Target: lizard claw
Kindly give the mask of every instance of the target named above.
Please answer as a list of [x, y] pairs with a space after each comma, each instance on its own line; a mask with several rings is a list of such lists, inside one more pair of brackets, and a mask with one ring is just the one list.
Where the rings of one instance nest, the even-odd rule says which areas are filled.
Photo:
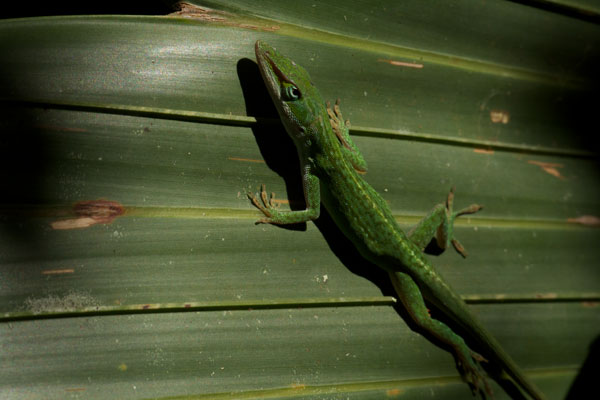
[[484, 394], [492, 398], [494, 397], [491, 387], [485, 376], [480, 364], [482, 362], [488, 362], [483, 356], [471, 350], [469, 358], [464, 358], [459, 356], [457, 363], [463, 379], [470, 385], [474, 395], [480, 394]]
[[268, 223], [272, 222], [273, 213], [271, 212], [275, 207], [273, 203], [273, 200], [275, 196], [274, 193], [271, 193], [270, 197], [267, 195], [265, 183], [261, 185], [260, 197], [261, 201], [259, 201], [257, 195], [251, 192], [247, 193], [248, 198], [251, 200], [252, 204], [260, 210], [267, 218], [263, 218], [255, 222], [255, 224]]
[[458, 217], [468, 214], [472, 214], [477, 212], [481, 210], [483, 206], [476, 204], [472, 204], [469, 206], [458, 211], [454, 211], [454, 203], [455, 189], [456, 188], [452, 187], [449, 192], [447, 197], [446, 204], [446, 213], [448, 220], [449, 227], [448, 229], [451, 233], [448, 238], [455, 249], [455, 250], [465, 258], [466, 258], [468, 254], [466, 250], [462, 244], [453, 236], [453, 228], [454, 220]]
[[338, 97], [332, 109], [330, 101], [326, 101], [326, 108], [329, 118], [330, 123], [334, 132], [343, 146], [350, 149], [351, 147], [344, 135], [343, 128], [349, 129], [350, 125], [349, 121], [344, 121], [339, 106], [340, 100]]

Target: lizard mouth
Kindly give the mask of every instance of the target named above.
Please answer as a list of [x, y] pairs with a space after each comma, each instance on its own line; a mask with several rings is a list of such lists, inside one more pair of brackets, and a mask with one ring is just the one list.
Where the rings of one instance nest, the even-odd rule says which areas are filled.
[[258, 40], [255, 45], [256, 58], [258, 62], [260, 71], [263, 79], [270, 88], [270, 93], [274, 96], [280, 97], [280, 91], [281, 83], [284, 82], [294, 85], [296, 84], [287, 76], [281, 70], [273, 59], [273, 56], [279, 56], [277, 50], [266, 43]]
[[275, 74], [272, 69], [273, 63], [269, 55], [269, 53], [272, 48], [267, 44], [259, 40], [255, 45], [255, 49], [256, 59], [259, 65], [259, 69], [265, 83], [269, 88], [270, 94], [277, 93], [279, 92], [276, 89], [276, 83]]

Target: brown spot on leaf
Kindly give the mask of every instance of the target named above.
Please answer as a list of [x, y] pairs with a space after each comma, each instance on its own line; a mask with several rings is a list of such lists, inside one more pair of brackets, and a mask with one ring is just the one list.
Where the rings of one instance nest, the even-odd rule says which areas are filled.
[[491, 110], [490, 113], [490, 119], [492, 123], [500, 123], [505, 124], [509, 123], [510, 119], [510, 114], [508, 111], [504, 110]]
[[596, 227], [600, 226], [600, 218], [597, 217], [592, 215], [583, 215], [575, 218], [569, 218], [568, 217], [567, 222], [572, 223], [576, 223], [588, 226], [592, 226]]
[[558, 295], [555, 293], [540, 293], [535, 295], [535, 297], [539, 299], [546, 299], [546, 300], [550, 299], [554, 299], [558, 298]]
[[476, 153], [481, 154], [487, 154], [489, 155], [494, 154], [494, 150], [493, 149], [475, 148], [472, 150]]
[[98, 224], [109, 224], [117, 217], [124, 214], [125, 209], [120, 203], [102, 199], [97, 200], [83, 201], [76, 203], [73, 207], [73, 212], [78, 216], [75, 218], [61, 220], [51, 223], [51, 228], [59, 230], [86, 228]]
[[264, 20], [256, 20], [257, 24], [250, 24], [239, 21], [239, 18], [235, 15], [224, 11], [205, 8], [182, 1], [174, 5], [180, 10], [169, 14], [169, 16], [189, 18], [199, 20], [206, 22], [216, 23], [228, 26], [232, 26], [252, 30], [273, 32], [279, 30], [280, 26], [274, 25], [269, 26], [260, 24], [264, 22]]
[[306, 389], [306, 385], [301, 383], [293, 383], [292, 385], [291, 383], [291, 388], [294, 389], [298, 390], [302, 390]]
[[76, 219], [69, 219], [56, 221], [51, 223], [51, 228], [58, 230], [64, 230], [73, 229], [86, 228], [96, 224], [97, 223], [94, 219], [90, 218], [78, 218]]
[[97, 223], [110, 223], [117, 217], [124, 213], [124, 208], [120, 203], [113, 201], [98, 199], [100, 200], [83, 201], [75, 204], [73, 208], [76, 214], [80, 217], [89, 217], [99, 222]]
[[74, 269], [57, 269], [53, 270], [45, 270], [41, 272], [44, 275], [54, 275], [67, 274], [74, 273]]
[[279, 205], [282, 204], [290, 204], [289, 200], [285, 199], [272, 199], [272, 203]]
[[424, 66], [423, 64], [417, 63], [404, 62], [395, 60], [387, 59], [378, 59], [379, 62], [384, 62], [394, 66], [399, 66], [418, 69], [422, 69]]
[[202, 7], [182, 1], [174, 5], [179, 9], [179, 10], [168, 15], [172, 16], [177, 16], [190, 18], [197, 19], [210, 22], [225, 22], [226, 18], [225, 17], [226, 13], [224, 12]]
[[563, 165], [558, 163], [551, 163], [532, 160], [529, 160], [528, 163], [534, 165], [536, 165], [540, 167], [547, 173], [556, 177], [560, 179], [564, 179], [564, 178], [561, 174], [558, 169], [563, 167]]
[[398, 389], [389, 389], [391, 390], [387, 390], [386, 393], [387, 397], [395, 397], [399, 396], [405, 392], [404, 390]]
[[257, 159], [253, 159], [237, 157], [229, 157], [226, 159], [233, 161], [251, 162], [254, 163], [265, 163], [265, 161], [263, 160]]

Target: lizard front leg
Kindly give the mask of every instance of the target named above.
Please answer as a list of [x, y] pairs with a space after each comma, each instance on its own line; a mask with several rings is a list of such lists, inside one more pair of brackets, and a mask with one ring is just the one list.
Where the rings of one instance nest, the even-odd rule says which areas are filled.
[[337, 99], [332, 109], [330, 102], [326, 102], [326, 108], [330, 123], [333, 131], [337, 137], [340, 143], [342, 152], [344, 156], [352, 165], [356, 171], [364, 173], [367, 171], [367, 164], [358, 148], [351, 139], [349, 132], [350, 124], [349, 120], [344, 120], [339, 105], [341, 100]]
[[306, 210], [292, 211], [282, 211], [277, 209], [273, 204], [273, 200], [274, 194], [267, 195], [265, 184], [261, 185], [260, 199], [253, 193], [247, 193], [247, 195], [255, 207], [256, 207], [266, 216], [255, 223], [266, 223], [282, 225], [299, 223], [317, 219], [320, 214], [320, 186], [318, 177], [310, 173], [309, 167], [305, 167], [302, 177], [306, 206]]

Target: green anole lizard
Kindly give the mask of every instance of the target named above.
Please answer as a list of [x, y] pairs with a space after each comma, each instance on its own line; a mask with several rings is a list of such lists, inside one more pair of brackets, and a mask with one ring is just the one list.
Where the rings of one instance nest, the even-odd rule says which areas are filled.
[[[366, 170], [366, 164], [361, 154], [350, 138], [348, 123], [344, 122], [337, 102], [333, 107], [323, 100], [306, 70], [265, 42], [257, 41], [255, 47], [256, 56], [261, 74], [286, 129], [296, 147], [300, 159], [306, 209], [295, 211], [281, 211], [276, 209], [262, 184], [260, 200], [252, 193], [247, 194], [252, 202], [265, 216], [257, 222], [281, 225], [305, 222], [319, 218], [321, 202], [345, 236], [353, 243], [364, 258], [387, 271], [400, 300], [416, 324], [453, 350], [462, 377], [476, 393], [493, 395], [480, 364], [485, 361], [500, 367], [502, 379], [511, 379], [535, 400], [545, 399], [543, 394], [530, 382], [496, 340], [470, 312], [461, 298], [442, 280], [423, 253], [425, 247], [434, 236], [442, 250], [451, 245], [465, 257], [467, 252], [453, 236], [453, 224], [456, 217], [477, 212], [483, 207], [475, 204], [459, 211], [453, 211], [454, 190], [450, 191], [446, 203], [437, 206], [407, 234], [401, 230], [385, 201], [358, 173]], [[462, 338], [445, 324], [431, 317], [426, 307], [425, 300], [432, 304], [473, 337], [474, 343], [487, 359], [470, 349]]]

